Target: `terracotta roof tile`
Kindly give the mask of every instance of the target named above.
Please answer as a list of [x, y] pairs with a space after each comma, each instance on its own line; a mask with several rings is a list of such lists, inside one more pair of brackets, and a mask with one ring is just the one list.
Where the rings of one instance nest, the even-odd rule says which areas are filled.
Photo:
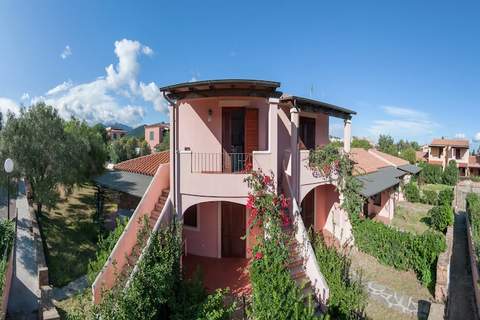
[[469, 141], [464, 139], [434, 139], [430, 145], [431, 146], [443, 146], [460, 147], [469, 148]]
[[381, 168], [392, 166], [374, 155], [370, 153], [366, 150], [362, 148], [352, 148], [351, 153], [351, 157], [355, 164], [355, 174], [360, 175], [371, 173], [377, 171]]
[[395, 156], [379, 151], [375, 149], [370, 149], [369, 152], [372, 153], [396, 166], [400, 166], [409, 164], [409, 162], [405, 160]]
[[420, 151], [416, 151], [416, 160], [419, 161], [426, 161], [428, 156], [428, 152]]
[[469, 159], [469, 167], [475, 167], [480, 168], [480, 156], [470, 156]]
[[125, 161], [117, 164], [114, 167], [115, 170], [123, 171], [154, 176], [159, 166], [163, 164], [169, 163], [169, 151], [165, 151], [163, 152], [153, 153], [149, 155], [143, 156]]

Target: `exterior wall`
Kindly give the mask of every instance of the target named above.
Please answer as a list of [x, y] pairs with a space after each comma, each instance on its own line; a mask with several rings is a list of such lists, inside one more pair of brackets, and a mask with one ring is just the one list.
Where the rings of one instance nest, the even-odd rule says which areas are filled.
[[220, 244], [220, 227], [219, 229], [220, 221], [220, 202], [207, 202], [198, 204], [197, 211], [198, 226], [197, 230], [184, 226], [183, 231], [184, 239], [185, 243], [185, 247], [187, 254], [192, 254], [202, 256], [220, 258], [221, 251], [219, 246]]
[[[220, 98], [210, 98], [183, 100], [178, 108], [179, 116], [178, 122], [179, 142], [179, 150], [184, 150], [189, 147], [192, 152], [211, 153], [222, 153], [222, 108], [235, 107], [259, 108], [259, 150], [268, 150], [268, 103], [265, 98], [233, 97], [222, 97]], [[208, 121], [208, 109], [212, 110], [211, 122]]]
[[300, 117], [307, 117], [315, 119], [315, 146], [321, 146], [325, 145], [329, 143], [329, 116], [325, 114], [320, 113], [316, 113], [300, 112]]
[[321, 232], [324, 228], [328, 218], [328, 216], [334, 206], [334, 204], [339, 202], [339, 195], [334, 186], [332, 185], [324, 185], [316, 188], [315, 191], [315, 225], [314, 229], [318, 232]]
[[458, 163], [461, 163], [468, 164], [469, 160], [470, 152], [469, 154], [469, 149], [465, 148], [459, 148], [460, 150], [460, 159], [456, 159], [456, 149], [458, 148], [451, 148], [451, 155], [449, 158], [449, 160], [454, 160]]
[[379, 206], [374, 205], [372, 199], [369, 199], [368, 209], [369, 217], [382, 222], [388, 224], [390, 223], [394, 216], [395, 205], [394, 194], [395, 193], [393, 189], [382, 191], [381, 196], [381, 205]]
[[[162, 138], [163, 138], [161, 129], [158, 125], [154, 127], [145, 127], [145, 133], [144, 137], [146, 142], [149, 144], [150, 148], [153, 153], [155, 146], [156, 146], [162, 142]], [[150, 134], [153, 133], [153, 140], [150, 139]]]

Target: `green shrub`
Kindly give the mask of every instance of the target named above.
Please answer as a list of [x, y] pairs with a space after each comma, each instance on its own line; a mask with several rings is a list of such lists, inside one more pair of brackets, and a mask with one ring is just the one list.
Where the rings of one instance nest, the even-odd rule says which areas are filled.
[[468, 194], [466, 199], [468, 216], [470, 223], [472, 235], [473, 240], [477, 259], [480, 259], [480, 196], [475, 193]]
[[422, 183], [433, 184], [441, 184], [443, 181], [443, 170], [441, 166], [425, 163], [420, 165], [422, 168], [422, 170], [420, 174], [420, 179]]
[[99, 238], [98, 247], [95, 258], [90, 260], [88, 264], [87, 275], [88, 282], [92, 285], [100, 271], [103, 267], [124, 230], [127, 224], [126, 220], [122, 222], [120, 219], [117, 219], [116, 224], [117, 225], [114, 231], [110, 232], [105, 238], [103, 237]]
[[445, 169], [442, 177], [443, 183], [448, 185], [453, 186], [457, 184], [459, 179], [459, 169], [457, 168], [457, 164], [455, 160], [451, 160], [448, 165]]
[[358, 315], [363, 314], [367, 303], [367, 294], [364, 290], [361, 282], [351, 279], [349, 273], [351, 262], [348, 257], [338, 252], [335, 248], [327, 247], [320, 236], [316, 236], [313, 242], [317, 261], [321, 272], [324, 276], [328, 284], [330, 290], [328, 314], [332, 319], [351, 319]]
[[423, 203], [433, 205], [437, 205], [438, 201], [438, 195], [436, 191], [430, 190], [423, 190], [422, 204]]
[[3, 296], [3, 290], [5, 283], [5, 274], [7, 269], [9, 256], [13, 245], [15, 234], [15, 228], [13, 222], [9, 220], [1, 220], [0, 223], [0, 296]]
[[420, 202], [421, 198], [419, 189], [416, 183], [413, 182], [407, 183], [404, 188], [404, 192], [406, 199], [410, 202], [415, 203]]
[[453, 189], [443, 189], [445, 190], [441, 190], [438, 195], [438, 204], [441, 205], [445, 205], [452, 206], [452, 203], [454, 199], [454, 193]]
[[430, 286], [434, 280], [434, 272], [438, 255], [446, 249], [445, 237], [440, 233], [428, 231], [421, 235], [417, 235], [407, 232], [399, 231], [381, 223], [368, 219], [363, 220], [351, 215], [353, 231], [357, 247], [362, 251], [375, 257], [382, 263], [393, 267], [400, 270], [414, 270], [419, 280], [425, 285]]
[[441, 232], [444, 232], [448, 226], [452, 225], [454, 220], [453, 208], [449, 205], [442, 205], [440, 206], [436, 206], [432, 208], [429, 212], [431, 224], [433, 228]]

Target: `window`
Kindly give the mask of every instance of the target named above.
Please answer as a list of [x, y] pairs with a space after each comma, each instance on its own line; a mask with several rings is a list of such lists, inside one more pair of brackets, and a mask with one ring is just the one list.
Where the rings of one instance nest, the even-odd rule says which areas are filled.
[[379, 193], [371, 197], [375, 206], [381, 206], [381, 193]]
[[185, 211], [183, 219], [184, 219], [184, 226], [190, 227], [193, 228], [198, 228], [198, 221], [197, 206], [195, 205], [193, 206], [192, 206]]
[[455, 151], [455, 155], [457, 160], [461, 159], [461, 150], [458, 148], [456, 148]]
[[151, 141], [154, 140], [154, 131], [150, 131], [149, 134], [149, 138]]

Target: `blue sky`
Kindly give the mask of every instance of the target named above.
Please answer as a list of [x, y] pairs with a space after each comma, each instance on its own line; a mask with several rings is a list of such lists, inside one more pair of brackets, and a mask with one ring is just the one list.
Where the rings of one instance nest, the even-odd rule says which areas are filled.
[[[284, 92], [311, 97], [356, 110], [359, 114], [353, 120], [354, 135], [376, 138], [381, 133], [391, 134], [398, 138], [415, 139], [422, 143], [434, 137], [464, 136], [473, 140], [477, 134], [480, 141], [480, 18], [480, 1], [363, 1], [271, 1], [168, 1], [34, 1], [22, 5], [21, 1], [5, 1], [0, 2], [0, 110], [17, 110], [19, 105], [44, 100], [58, 107], [63, 116], [75, 115], [93, 122], [118, 120], [132, 125], [167, 120], [163, 101], [155, 88], [172, 83], [219, 78], [254, 78], [280, 81]], [[338, 135], [339, 123], [334, 121], [331, 132]]]

